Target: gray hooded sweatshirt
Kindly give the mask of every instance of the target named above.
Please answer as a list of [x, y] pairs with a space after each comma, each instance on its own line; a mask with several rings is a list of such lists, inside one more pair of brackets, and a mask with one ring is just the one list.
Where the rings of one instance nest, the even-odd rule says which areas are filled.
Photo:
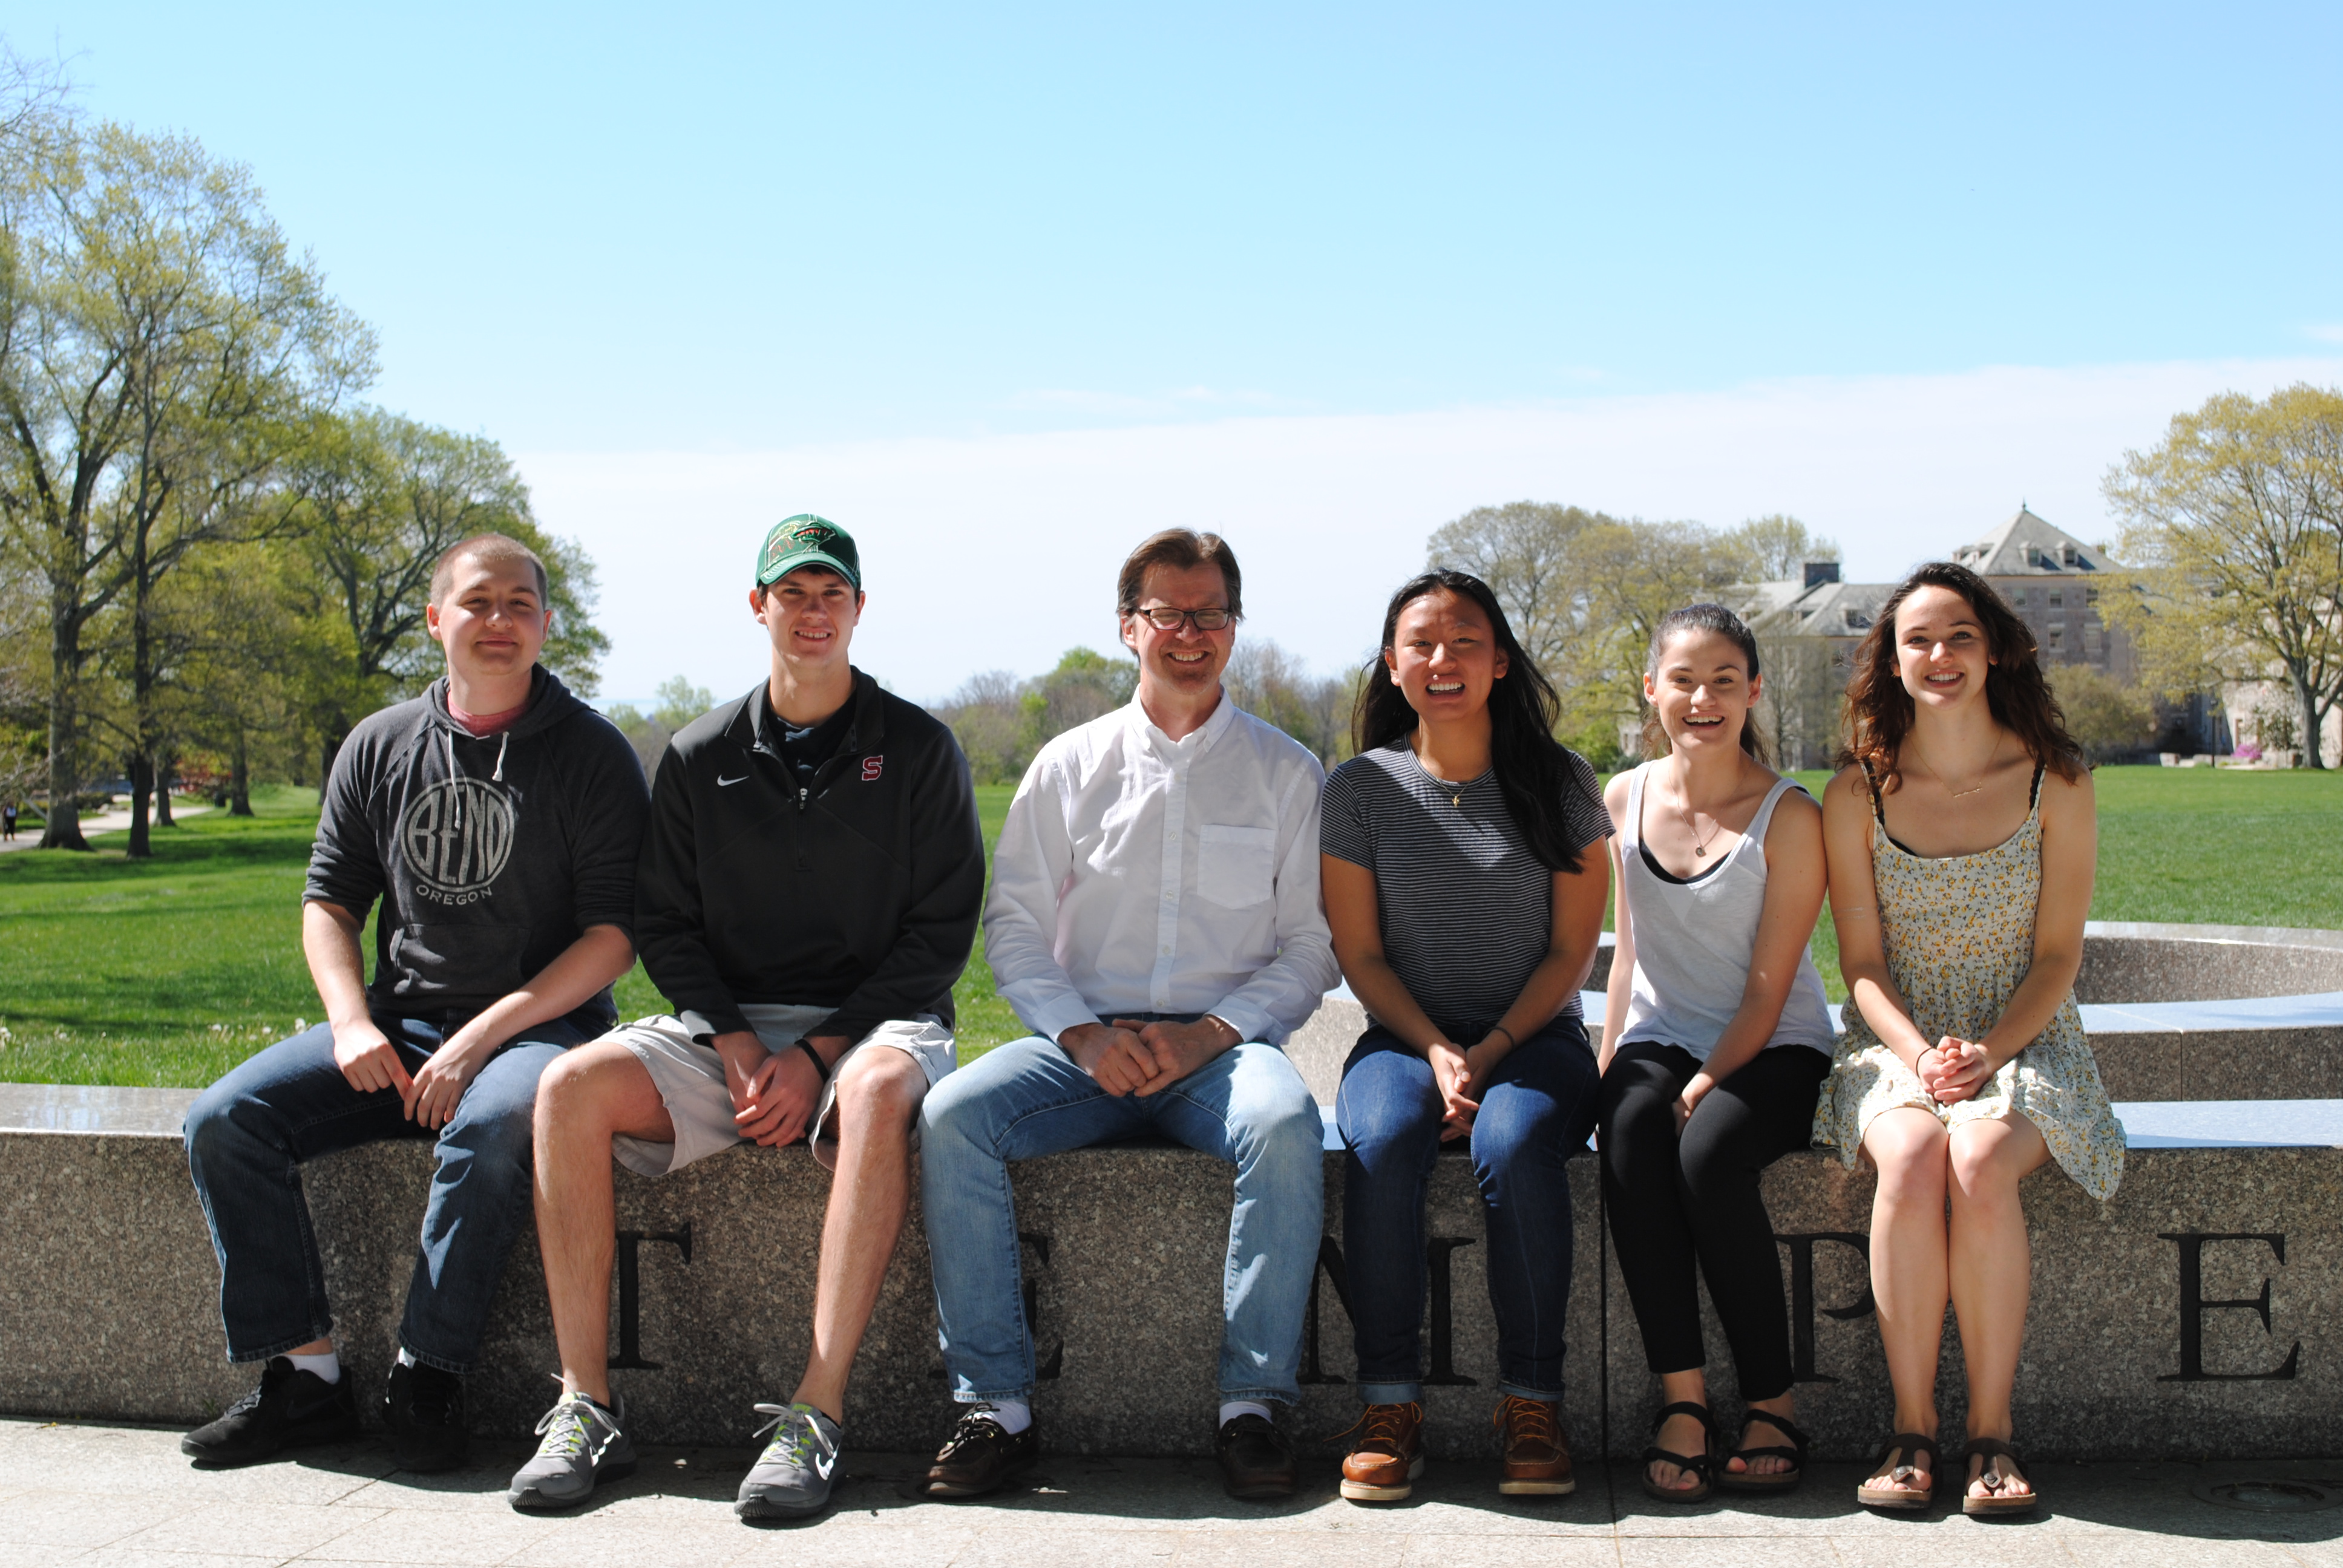
[[[309, 869], [304, 900], [331, 902], [362, 920], [377, 897], [383, 900], [369, 1000], [380, 1011], [444, 1020], [449, 1029], [522, 986], [593, 925], [609, 924], [632, 935], [634, 873], [648, 809], [648, 789], [638, 759], [624, 736], [540, 666], [534, 672], [528, 712], [504, 734], [476, 739], [448, 715], [444, 678], [418, 698], [373, 713], [350, 733], [335, 760]], [[569, 1015], [581, 1027], [607, 1029], [616, 1018], [608, 989]]]

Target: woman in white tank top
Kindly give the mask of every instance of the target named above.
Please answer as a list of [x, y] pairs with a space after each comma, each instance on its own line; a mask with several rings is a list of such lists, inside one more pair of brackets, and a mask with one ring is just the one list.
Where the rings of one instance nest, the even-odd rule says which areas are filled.
[[[1655, 715], [1644, 740], [1654, 759], [1610, 781], [1604, 801], [1614, 819], [1616, 940], [1604, 1024], [1601, 1147], [1612, 1234], [1663, 1403], [1641, 1477], [1645, 1492], [1664, 1501], [1695, 1503], [1715, 1487], [1751, 1492], [1788, 1490], [1802, 1479], [1807, 1440], [1793, 1422], [1792, 1360], [1775, 1244], [1758, 1186], [1764, 1166], [1807, 1144], [1818, 1091], [1830, 1065], [1835, 1036], [1821, 980], [1806, 951], [1826, 884], [1820, 809], [1808, 794], [1767, 768], [1750, 715], [1761, 691], [1758, 649], [1748, 629], [1728, 609], [1695, 604], [1663, 619], [1648, 659], [1644, 690]], [[1726, 1456], [1705, 1389], [1695, 1262], [1727, 1335], [1745, 1414]]]

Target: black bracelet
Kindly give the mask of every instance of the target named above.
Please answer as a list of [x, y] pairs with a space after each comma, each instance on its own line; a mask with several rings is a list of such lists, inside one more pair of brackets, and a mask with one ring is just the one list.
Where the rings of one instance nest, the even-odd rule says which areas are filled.
[[826, 1083], [831, 1075], [831, 1070], [823, 1060], [816, 1048], [805, 1038], [800, 1037], [794, 1043], [797, 1049], [800, 1050], [813, 1064], [820, 1081]]

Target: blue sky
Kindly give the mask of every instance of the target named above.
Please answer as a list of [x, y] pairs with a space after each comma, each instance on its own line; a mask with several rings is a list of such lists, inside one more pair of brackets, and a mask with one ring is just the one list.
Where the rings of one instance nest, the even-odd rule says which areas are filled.
[[[711, 550], [804, 506], [903, 534], [906, 597], [930, 620], [961, 584], [924, 559], [959, 511], [970, 529], [1026, 527], [1064, 558], [1107, 565], [1166, 504], [1087, 458], [1061, 484], [1033, 437], [1150, 431], [1176, 473], [1230, 444], [1178, 429], [1348, 430], [1371, 458], [1398, 419], [1644, 415], [1641, 469], [1530, 433], [1526, 466], [1480, 463], [1469, 431], [1387, 518], [1388, 483], [1336, 457], [1197, 475], [1185, 500], [1302, 562], [1328, 541], [1287, 518], [1357, 515], [1380, 550], [1404, 553], [1456, 511], [1522, 494], [1717, 522], [1787, 508], [1839, 532], [1855, 567], [1885, 574], [2048, 497], [2086, 538], [2107, 533], [2096, 478], [2161, 423], [2104, 388], [2149, 377], [2169, 406], [2234, 383], [2255, 390], [2343, 358], [2342, 7], [406, 7], [395, 15], [336, 8], [37, 4], [11, 6], [6, 34], [19, 49], [65, 55], [90, 112], [195, 136], [255, 168], [277, 218], [383, 337], [379, 402], [505, 442], [537, 484], [548, 523], [586, 538], [603, 562], [616, 692], [645, 690], [671, 654], [719, 687], [753, 643], [676, 648], [627, 558], [704, 523]], [[1983, 372], [2076, 376], [2072, 440], [2004, 473], [2006, 442], [1949, 425], [1929, 472], [1979, 487], [1939, 519], [1915, 512], [1913, 468], [1849, 492], [1829, 425], [1906, 387], [1914, 440]], [[978, 667], [1036, 668], [1074, 637], [1041, 626], [971, 647], [897, 624], [888, 648], [901, 689], [934, 696]], [[1822, 424], [1742, 449], [1700, 412], [1778, 400], [1790, 387]], [[1320, 659], [1348, 658], [1358, 636], [1303, 619], [1300, 587], [1274, 635]], [[916, 499], [836, 480], [841, 451], [870, 474], [930, 464]], [[635, 462], [623, 512], [579, 475]], [[720, 496], [694, 483], [719, 457], [756, 476]], [[1722, 469], [1687, 487], [1668, 435], [1688, 462]]]

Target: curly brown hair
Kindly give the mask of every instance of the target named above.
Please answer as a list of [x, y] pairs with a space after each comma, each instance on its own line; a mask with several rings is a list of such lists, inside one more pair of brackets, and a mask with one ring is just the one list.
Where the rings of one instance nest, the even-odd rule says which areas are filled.
[[1855, 672], [1845, 693], [1845, 731], [1848, 738], [1835, 766], [1863, 765], [1881, 793], [1894, 792], [1900, 783], [1898, 751], [1913, 725], [1916, 708], [1901, 679], [1896, 659], [1896, 618], [1902, 604], [1920, 588], [1935, 586], [1958, 595], [1969, 604], [1984, 631], [1991, 658], [1985, 690], [1994, 721], [2016, 735], [2036, 762], [2072, 783], [2087, 770], [2080, 748], [2068, 735], [2063, 714], [2041, 667], [2032, 632], [1985, 578], [1965, 566], [1938, 560], [1920, 566], [1890, 595], [1854, 655]]

